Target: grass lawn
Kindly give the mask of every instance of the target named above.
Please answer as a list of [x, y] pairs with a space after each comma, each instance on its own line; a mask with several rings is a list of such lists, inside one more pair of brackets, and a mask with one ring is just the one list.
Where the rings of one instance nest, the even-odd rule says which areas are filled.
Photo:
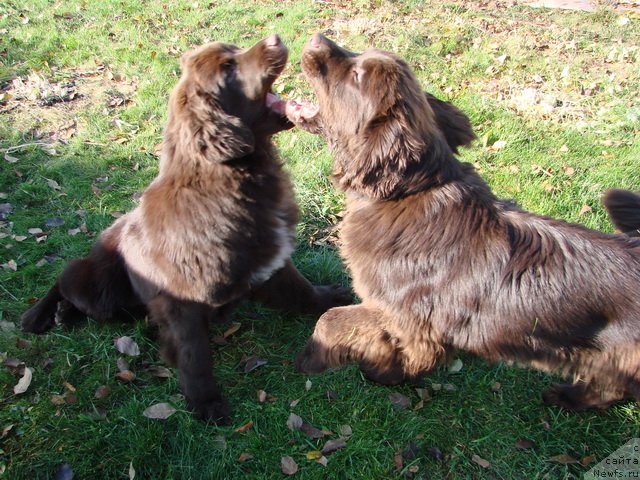
[[[0, 478], [15, 479], [88, 478], [210, 479], [282, 478], [281, 458], [290, 457], [299, 465], [295, 478], [368, 479], [405, 478], [576, 479], [640, 432], [640, 407], [624, 403], [607, 411], [572, 414], [542, 405], [540, 392], [556, 378], [534, 371], [487, 363], [461, 354], [462, 368], [454, 374], [444, 365], [427, 378], [420, 392], [411, 386], [385, 388], [366, 381], [355, 366], [309, 378], [295, 372], [291, 360], [312, 330], [316, 318], [281, 314], [248, 303], [235, 312], [236, 332], [227, 332], [228, 326], [213, 326], [215, 372], [233, 408], [231, 427], [215, 427], [196, 421], [185, 409], [174, 370], [162, 371], [154, 328], [143, 320], [67, 331], [58, 328], [41, 337], [19, 332], [20, 313], [47, 290], [68, 260], [86, 254], [97, 234], [134, 203], [157, 171], [156, 146], [160, 143], [168, 96], [178, 77], [180, 53], [211, 39], [246, 45], [277, 31], [290, 49], [290, 63], [275, 88], [283, 96], [293, 98], [311, 93], [298, 66], [300, 51], [312, 32], [320, 31], [354, 51], [373, 46], [398, 53], [412, 64], [425, 88], [468, 112], [479, 138], [461, 157], [474, 163], [499, 195], [514, 198], [526, 209], [607, 231], [612, 230], [598, 198], [608, 186], [640, 190], [640, 16], [612, 10], [603, 2], [596, 13], [528, 9], [511, 1], [255, 1], [193, 2], [4, 0], [0, 8], [0, 361]], [[282, 158], [294, 180], [302, 215], [295, 262], [314, 282], [350, 282], [335, 249], [335, 229], [344, 200], [329, 183], [331, 158], [321, 139], [296, 130], [277, 135]], [[147, 419], [142, 412], [156, 403], [168, 403], [178, 411], [165, 420]], [[113, 339], [128, 335], [140, 346], [138, 357], [118, 353]], [[316, 439], [287, 425], [291, 412], [321, 431]], [[325, 456], [326, 465], [316, 461], [326, 441], [344, 438], [347, 446]], [[24, 369], [21, 362], [32, 371], [32, 381], [25, 393], [13, 394]], [[115, 377], [125, 359], [136, 379], [124, 382]], [[268, 363], [245, 374], [246, 359], [255, 356]]]

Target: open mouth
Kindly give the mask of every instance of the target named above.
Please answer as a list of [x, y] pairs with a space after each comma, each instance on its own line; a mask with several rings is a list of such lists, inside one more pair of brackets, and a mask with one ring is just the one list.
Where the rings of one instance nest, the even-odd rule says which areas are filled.
[[280, 116], [284, 116], [286, 112], [286, 102], [282, 99], [276, 94], [269, 90], [265, 98], [265, 105], [267, 109], [275, 113]]
[[292, 122], [296, 123], [313, 119], [319, 113], [320, 109], [318, 105], [308, 101], [302, 100], [288, 100], [284, 106], [284, 111], [286, 115]]

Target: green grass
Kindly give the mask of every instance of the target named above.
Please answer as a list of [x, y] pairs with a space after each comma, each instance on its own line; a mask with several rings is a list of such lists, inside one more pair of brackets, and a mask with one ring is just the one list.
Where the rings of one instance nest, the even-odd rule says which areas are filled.
[[[420, 409], [394, 410], [387, 396], [400, 391], [416, 404], [419, 399], [413, 387], [384, 388], [365, 381], [355, 366], [315, 376], [308, 391], [305, 377], [295, 372], [290, 361], [313, 329], [314, 318], [291, 316], [244, 304], [234, 316], [242, 328], [214, 352], [215, 372], [233, 408], [231, 427], [214, 427], [197, 421], [186, 411], [175, 375], [162, 381], [146, 372], [148, 364], [160, 364], [155, 330], [141, 321], [29, 336], [12, 329], [32, 298], [42, 295], [69, 259], [86, 254], [97, 234], [114, 220], [112, 214], [133, 208], [135, 192], [141, 192], [158, 170], [154, 149], [161, 140], [168, 95], [177, 78], [180, 53], [207, 40], [221, 40], [245, 46], [276, 31], [290, 48], [291, 63], [275, 87], [287, 98], [310, 94], [298, 65], [300, 51], [312, 32], [321, 31], [354, 50], [376, 47], [394, 51], [411, 62], [426, 90], [456, 103], [469, 114], [480, 139], [460, 156], [475, 164], [499, 195], [513, 198], [529, 210], [612, 231], [598, 197], [608, 187], [640, 189], [638, 16], [624, 25], [623, 16], [604, 9], [593, 14], [487, 6], [485, 2], [360, 1], [350, 2], [144, 2], [125, 0], [114, 2], [7, 0], [0, 7], [0, 151], [28, 143], [10, 154], [19, 159], [14, 165], [0, 158], [0, 203], [10, 202], [14, 210], [0, 227], [0, 265], [14, 260], [18, 270], [0, 268], [0, 353], [21, 360], [33, 370], [33, 381], [25, 394], [12, 395], [18, 376], [0, 366], [0, 479], [52, 478], [60, 465], [69, 463], [77, 478], [127, 478], [130, 463], [139, 479], [281, 478], [280, 458], [291, 455], [300, 467], [297, 478], [377, 479], [388, 478], [579, 479], [589, 467], [548, 462], [548, 458], [565, 453], [579, 460], [595, 454], [594, 464], [640, 433], [640, 409], [629, 403], [606, 411], [571, 414], [543, 406], [539, 393], [555, 379], [538, 372], [488, 363], [462, 354], [463, 371], [452, 375], [442, 366], [424, 382], [433, 397]], [[276, 137], [283, 159], [294, 180], [302, 215], [295, 261], [312, 281], [349, 283], [328, 228], [339, 220], [343, 200], [329, 181], [331, 158], [322, 140], [297, 130]], [[16, 96], [13, 80], [31, 75], [55, 85], [75, 80], [79, 98], [48, 107]], [[136, 339], [142, 355], [129, 360], [137, 381], [124, 384], [115, 380], [117, 354], [112, 339], [125, 334]], [[320, 449], [327, 438], [337, 438], [343, 424], [353, 428], [346, 447], [330, 455], [326, 468], [305, 457], [307, 452]], [[290, 412], [333, 434], [316, 441], [286, 427]], [[164, 422], [142, 417], [144, 409], [157, 402], [169, 402], [179, 411]], [[403, 471], [395, 471], [394, 454], [414, 442], [418, 451], [414, 459], [405, 454]], [[56, 407], [50, 397], [67, 393], [66, 381], [75, 388], [76, 402]], [[245, 375], [242, 359], [255, 354], [269, 363]], [[57, 141], [51, 135], [75, 120], [74, 134]], [[27, 230], [41, 227], [49, 236], [39, 244]], [[111, 394], [99, 400], [93, 394], [99, 385], [109, 385]], [[533, 449], [516, 449], [515, 444], [521, 437], [535, 442]], [[264, 389], [273, 399], [259, 404], [255, 391]], [[439, 447], [445, 458], [440, 462], [427, 452], [430, 447]], [[52, 216], [66, 220], [62, 227], [45, 227]], [[455, 391], [433, 391], [433, 384], [454, 384]], [[483, 468], [472, 461], [473, 454], [488, 460], [491, 467]], [[86, 224], [86, 232], [71, 236], [66, 231]], [[234, 430], [250, 420], [255, 424], [243, 434]], [[52, 155], [37, 142], [51, 142], [57, 153]], [[54, 257], [51, 263], [35, 266], [46, 254]], [[109, 104], [115, 96], [128, 100], [121, 105]], [[250, 461], [239, 462], [242, 452], [254, 455]], [[20, 348], [17, 338], [29, 339], [30, 346]], [[51, 189], [46, 179], [56, 180], [61, 189]], [[490, 148], [499, 140], [507, 142], [501, 150]], [[220, 335], [226, 327], [214, 326], [212, 335]]]

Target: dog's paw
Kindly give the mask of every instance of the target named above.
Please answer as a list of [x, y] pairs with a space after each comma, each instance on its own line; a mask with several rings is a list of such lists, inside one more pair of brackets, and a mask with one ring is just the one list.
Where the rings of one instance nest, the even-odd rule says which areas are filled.
[[365, 363], [360, 363], [360, 369], [365, 377], [366, 378], [371, 381], [382, 385], [393, 386], [401, 384], [412, 380], [412, 378], [407, 377], [404, 373], [402, 366], [395, 361], [392, 365], [376, 366]]
[[31, 333], [41, 334], [46, 332], [55, 326], [55, 309], [47, 308], [49, 306], [38, 303], [22, 314], [21, 325], [23, 331]]
[[353, 302], [353, 295], [350, 289], [342, 286], [333, 284], [334, 285], [329, 285], [315, 286], [315, 291], [317, 299], [318, 313], [322, 313], [331, 308], [339, 306], [351, 305]]
[[222, 397], [218, 396], [207, 400], [197, 401], [193, 401], [187, 400], [188, 407], [194, 414], [198, 418], [208, 423], [212, 423], [218, 425], [225, 425], [229, 424], [230, 416], [230, 408], [227, 401]]

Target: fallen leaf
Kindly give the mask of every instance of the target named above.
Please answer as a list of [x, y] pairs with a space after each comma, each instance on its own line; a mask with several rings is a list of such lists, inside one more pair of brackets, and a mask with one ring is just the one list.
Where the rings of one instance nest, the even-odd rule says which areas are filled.
[[9, 368], [14, 374], [16, 373], [20, 373], [18, 374], [23, 375], [24, 371], [23, 371], [25, 364], [24, 362], [18, 359], [12, 358], [6, 358], [3, 363], [5, 367]]
[[590, 464], [595, 460], [596, 456], [595, 454], [590, 454], [592, 455], [587, 456], [580, 460], [580, 464], [583, 466], [586, 466]]
[[53, 217], [55, 218], [50, 218], [46, 220], [45, 225], [48, 227], [58, 227], [64, 225], [65, 222], [63, 218], [57, 217]]
[[321, 451], [321, 454], [328, 455], [338, 450], [346, 447], [346, 441], [340, 438], [333, 440], [328, 440], [324, 445]]
[[128, 471], [129, 480], [134, 480], [135, 478], [136, 472], [133, 465], [132, 461], [131, 460]]
[[339, 429], [341, 436], [346, 437], [350, 437], [352, 434], [352, 427], [349, 425], [341, 425]]
[[290, 409], [295, 407], [299, 404], [300, 400], [301, 399], [296, 399], [289, 402]]
[[4, 320], [0, 320], [0, 331], [12, 331], [16, 329], [16, 325], [13, 322]]
[[1, 203], [0, 206], [0, 220], [5, 220], [7, 219], [9, 214], [13, 211], [13, 206], [9, 203]]
[[73, 471], [71, 466], [67, 464], [63, 464], [56, 470], [54, 479], [57, 480], [72, 480], [74, 475]]
[[531, 449], [535, 447], [535, 445], [533, 441], [527, 439], [521, 438], [515, 442], [515, 447], [519, 449]]
[[498, 140], [491, 146], [491, 150], [497, 151], [498, 150], [503, 149], [507, 144], [507, 142], [503, 140]]
[[442, 390], [442, 384], [437, 383], [433, 383], [431, 386], [434, 391], [438, 391]]
[[79, 228], [72, 228], [74, 229], [69, 229], [67, 232], [68, 235], [73, 236], [74, 236], [81, 232], [81, 229]]
[[431, 457], [437, 461], [442, 461], [444, 460], [444, 456], [440, 449], [437, 447], [428, 447], [427, 452]]
[[43, 230], [39, 228], [30, 228], [27, 230], [29, 234], [36, 236], [43, 233]]
[[55, 190], [61, 190], [61, 188], [57, 181], [56, 181], [52, 179], [45, 178], [46, 182], [47, 180], [47, 185], [51, 188]]
[[10, 260], [6, 263], [2, 264], [2, 268], [8, 269], [14, 271], [14, 272], [17, 271], [17, 264], [14, 259]]
[[56, 406], [61, 406], [66, 404], [66, 400], [64, 396], [55, 394], [50, 397], [50, 399], [51, 403]]
[[72, 392], [76, 392], [76, 388], [71, 384], [68, 382], [64, 382], [63, 385], [68, 391]]
[[325, 456], [321, 456], [320, 458], [316, 460], [316, 464], [317, 463], [325, 467], [328, 465], [328, 460]]
[[473, 462], [477, 464], [483, 468], [489, 468], [491, 464], [486, 460], [475, 454], [471, 457], [472, 462]]
[[402, 455], [402, 452], [399, 448], [394, 454], [394, 464], [396, 471], [401, 471], [404, 465], [404, 463]]
[[281, 458], [281, 469], [284, 474], [290, 476], [296, 474], [298, 470], [298, 466], [294, 459], [289, 456], [285, 456]]
[[590, 206], [585, 204], [586, 205], [583, 205], [579, 213], [580, 216], [582, 216], [591, 211], [592, 209]]
[[263, 390], [259, 390], [256, 392], [257, 398], [259, 403], [263, 403], [266, 401], [267, 397], [267, 393]]
[[5, 153], [4, 158], [6, 161], [12, 164], [17, 162], [18, 160], [19, 159], [13, 156], [8, 153]]
[[238, 462], [245, 462], [250, 460], [254, 458], [254, 457], [252, 454], [244, 452], [242, 452], [239, 457], [238, 460]]
[[31, 347], [31, 342], [27, 340], [21, 338], [17, 338], [16, 341], [16, 347], [22, 349], [27, 349]]
[[491, 386], [491, 390], [493, 393], [497, 393], [501, 388], [501, 384], [500, 382], [496, 382]]
[[425, 401], [429, 401], [431, 398], [429, 391], [425, 388], [416, 388], [416, 394], [417, 392], [419, 399]]
[[138, 346], [136, 342], [132, 338], [127, 336], [123, 336], [116, 339], [114, 343], [118, 352], [131, 356], [136, 356], [140, 355], [140, 351]]
[[550, 462], [557, 463], [565, 465], [570, 464], [575, 464], [579, 463], [579, 461], [569, 455], [565, 454], [560, 454], [562, 455], [557, 455], [549, 458], [544, 461]]
[[327, 432], [321, 430], [307, 423], [303, 423], [299, 430], [300, 431], [309, 437], [315, 439], [321, 438], [325, 436]]
[[27, 239], [29, 237], [25, 236], [15, 236], [13, 239], [17, 242], [21, 242]]
[[146, 371], [150, 374], [155, 377], [162, 378], [170, 378], [173, 376], [171, 372], [167, 367], [161, 366], [152, 365], [147, 368]]
[[136, 377], [135, 373], [129, 370], [124, 370], [117, 373], [116, 373], [115, 377], [119, 380], [125, 383], [132, 382]]
[[250, 429], [253, 425], [255, 423], [251, 420], [250, 419], [247, 423], [239, 427], [234, 430], [237, 433], [243, 433]]
[[237, 322], [232, 322], [231, 327], [226, 330], [223, 334], [223, 338], [227, 338], [235, 333], [240, 329], [241, 325], [241, 323]]
[[290, 413], [289, 417], [286, 424], [289, 429], [293, 431], [298, 430], [302, 427], [303, 423], [303, 421], [301, 417], [294, 413]]
[[254, 370], [268, 363], [266, 360], [258, 358], [259, 357], [253, 356], [248, 358], [246, 363], [245, 364], [244, 371], [245, 373], [249, 373]]
[[323, 455], [324, 454], [320, 451], [314, 450], [306, 453], [305, 455], [308, 460], [319, 460]]
[[448, 373], [456, 373], [460, 372], [463, 367], [463, 362], [459, 359], [454, 359], [449, 365], [448, 369]]
[[442, 387], [444, 391], [452, 392], [457, 390], [457, 388], [455, 385], [451, 384], [444, 384]]
[[394, 393], [389, 394], [389, 401], [391, 402], [392, 406], [398, 409], [406, 409], [411, 407], [411, 400], [403, 394], [396, 392], [392, 392]]
[[32, 380], [32, 372], [31, 368], [25, 367], [23, 375], [13, 389], [14, 394], [21, 394], [27, 391], [29, 387]]
[[305, 390], [308, 391], [312, 388], [312, 383], [308, 378], [305, 383]]
[[416, 403], [413, 407], [413, 410], [415, 411], [422, 410], [420, 409], [424, 408], [424, 400], [420, 400], [420, 401]]
[[144, 416], [150, 419], [158, 419], [163, 420], [168, 418], [176, 412], [176, 409], [167, 403], [160, 403], [153, 405], [144, 410], [143, 415]]
[[117, 367], [120, 372], [129, 370], [130, 368], [129, 363], [123, 358], [119, 358], [117, 361]]
[[2, 433], [0, 437], [3, 438], [12, 430], [14, 426], [13, 424], [9, 424], [3, 428]]
[[106, 386], [107, 385], [102, 385], [97, 388], [93, 396], [97, 399], [103, 399], [107, 397], [110, 393], [111, 392], [110, 387]]

